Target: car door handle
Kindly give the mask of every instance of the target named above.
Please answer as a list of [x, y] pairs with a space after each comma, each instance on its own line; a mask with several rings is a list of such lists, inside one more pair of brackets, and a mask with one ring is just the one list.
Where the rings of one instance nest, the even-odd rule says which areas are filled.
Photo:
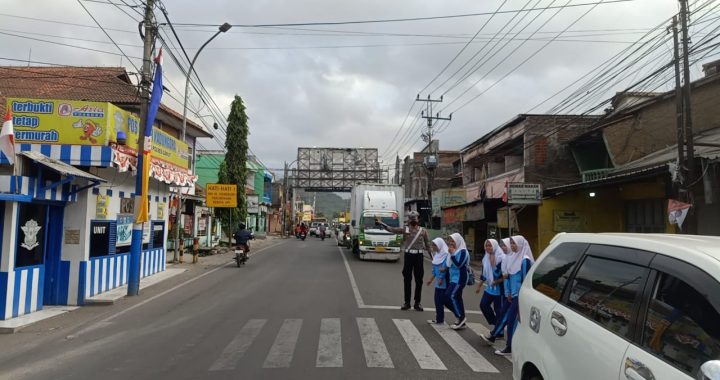
[[563, 315], [558, 312], [553, 311], [551, 317], [551, 324], [555, 333], [559, 336], [564, 336], [567, 332], [567, 326], [566, 321]]
[[648, 367], [639, 361], [635, 359], [628, 357], [625, 361], [625, 375], [628, 380], [655, 380], [654, 376]]

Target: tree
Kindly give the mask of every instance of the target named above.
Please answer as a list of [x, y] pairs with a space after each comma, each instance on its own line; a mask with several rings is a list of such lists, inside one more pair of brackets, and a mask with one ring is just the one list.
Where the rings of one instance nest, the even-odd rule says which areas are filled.
[[226, 153], [224, 161], [220, 165], [218, 176], [218, 182], [222, 184], [236, 184], [238, 189], [237, 196], [238, 208], [226, 209], [216, 209], [216, 214], [220, 219], [227, 235], [231, 238], [239, 223], [245, 221], [247, 217], [247, 207], [245, 189], [245, 185], [248, 172], [247, 168], [248, 138], [249, 132], [246, 108], [241, 97], [236, 95], [231, 105], [230, 113], [227, 120], [228, 124], [225, 143]]

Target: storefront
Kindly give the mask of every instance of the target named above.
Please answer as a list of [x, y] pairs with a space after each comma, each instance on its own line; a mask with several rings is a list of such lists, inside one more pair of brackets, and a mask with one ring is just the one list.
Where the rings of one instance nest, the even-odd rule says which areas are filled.
[[[8, 105], [13, 111], [18, 154], [17, 171], [22, 175], [14, 177], [6, 156], [0, 155], [0, 209], [2, 227], [0, 273], [0, 319], [12, 318], [41, 309], [43, 305], [82, 305], [86, 299], [127, 283], [132, 226], [135, 203], [135, 169], [139, 120], [136, 116], [109, 103], [59, 100], [8, 98]], [[165, 269], [165, 253], [168, 230], [170, 184], [182, 186], [193, 183], [195, 179], [188, 170], [188, 146], [158, 128], [153, 133], [153, 154], [148, 201], [151, 221], [145, 224], [141, 260], [141, 277], [149, 276]]]

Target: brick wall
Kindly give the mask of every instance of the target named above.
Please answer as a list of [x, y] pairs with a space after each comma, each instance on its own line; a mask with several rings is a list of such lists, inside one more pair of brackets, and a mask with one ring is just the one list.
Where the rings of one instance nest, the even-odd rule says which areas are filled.
[[[605, 128], [603, 132], [611, 158], [616, 166], [622, 165], [677, 143], [675, 112], [675, 98], [671, 97], [639, 110], [630, 118], [615, 123]], [[692, 109], [693, 129], [694, 135], [706, 130], [720, 127], [720, 112], [717, 112], [717, 104], [720, 93], [720, 80], [716, 80], [698, 87], [693, 88], [691, 101]]]

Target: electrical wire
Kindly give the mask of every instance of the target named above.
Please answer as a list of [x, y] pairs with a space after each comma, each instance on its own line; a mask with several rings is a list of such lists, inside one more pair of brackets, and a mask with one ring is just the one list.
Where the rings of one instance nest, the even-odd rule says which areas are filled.
[[[340, 21], [322, 22], [285, 23], [247, 24], [233, 24], [233, 27], [251, 28], [266, 27], [310, 26], [333, 25], [366, 24], [386, 23], [448, 19], [484, 16], [490, 15], [496, 12], [481, 12], [477, 13], [471, 13], [451, 15], [405, 18], [380, 19], [368, 20]], [[606, 0], [608, 1], [591, 2], [571, 4], [569, 7], [574, 7], [593, 6], [602, 3], [608, 4], [611, 3], [618, 3], [631, 2], [635, 0]], [[527, 12], [539, 10], [555, 9], [560, 7], [544, 7], [524, 10], [509, 10], [497, 12], [499, 14], [507, 14], [519, 12]], [[179, 26], [210, 27], [217, 27], [218, 24], [186, 23], [175, 23]]]

